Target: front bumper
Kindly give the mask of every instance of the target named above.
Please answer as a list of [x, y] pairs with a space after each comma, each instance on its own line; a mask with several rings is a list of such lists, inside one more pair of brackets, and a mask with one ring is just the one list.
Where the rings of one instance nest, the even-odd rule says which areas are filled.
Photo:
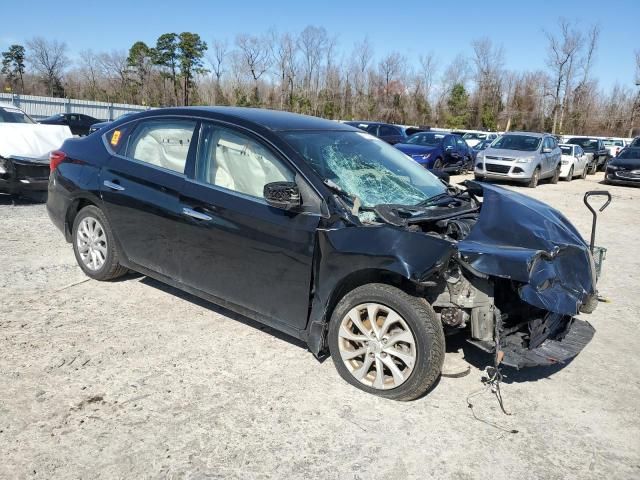
[[504, 355], [502, 363], [515, 368], [522, 368], [538, 366], [547, 366], [565, 363], [571, 360], [579, 354], [593, 338], [595, 330], [590, 323], [576, 318], [570, 318], [560, 331], [544, 339], [540, 344], [533, 348], [526, 348], [511, 342], [507, 336], [506, 343], [502, 348]]
[[[590, 342], [595, 334], [595, 328], [588, 322], [572, 317], [564, 317], [551, 314], [545, 319], [529, 321], [528, 332], [518, 331], [502, 336], [505, 332], [501, 332], [499, 349], [503, 353], [502, 364], [518, 369], [523, 368], [545, 366], [567, 363], [577, 356]], [[467, 338], [467, 342], [489, 353], [495, 353], [496, 346], [495, 342]]]
[[537, 165], [533, 162], [527, 163], [518, 163], [511, 161], [494, 160], [483, 158], [476, 161], [474, 172], [475, 176], [479, 178], [497, 180], [526, 181], [530, 180]]
[[2, 171], [0, 174], [0, 192], [2, 192], [16, 195], [24, 193], [35, 192], [46, 192], [48, 187], [49, 172], [49, 161], [19, 157], [2, 157]]
[[605, 176], [605, 180], [609, 183], [621, 185], [636, 186], [640, 186], [640, 173], [633, 173], [629, 170], [623, 171], [618, 170], [616, 171], [611, 170], [607, 170]]

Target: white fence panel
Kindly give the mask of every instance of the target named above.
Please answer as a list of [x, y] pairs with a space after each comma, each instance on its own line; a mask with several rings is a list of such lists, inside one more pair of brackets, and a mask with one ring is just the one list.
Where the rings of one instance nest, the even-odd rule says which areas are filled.
[[146, 111], [150, 107], [135, 105], [114, 103], [85, 100], [11, 94], [12, 93], [0, 93], [0, 103], [9, 103], [23, 110], [35, 119], [40, 119], [60, 113], [79, 113], [88, 115], [103, 120], [113, 120], [125, 113]]

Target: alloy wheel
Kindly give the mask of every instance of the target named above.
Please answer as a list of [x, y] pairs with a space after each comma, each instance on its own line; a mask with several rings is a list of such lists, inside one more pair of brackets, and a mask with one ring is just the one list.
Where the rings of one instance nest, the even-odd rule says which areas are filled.
[[404, 319], [391, 308], [377, 303], [367, 303], [358, 305], [349, 311], [342, 321], [338, 333], [338, 343], [340, 355], [344, 364], [355, 379], [367, 386], [381, 390], [396, 388], [405, 382], [412, 373], [417, 357], [416, 338]]
[[83, 218], [77, 229], [76, 239], [76, 243], [79, 255], [84, 265], [90, 270], [95, 271], [100, 270], [106, 261], [108, 244], [106, 232], [100, 222], [94, 217], [88, 216]]

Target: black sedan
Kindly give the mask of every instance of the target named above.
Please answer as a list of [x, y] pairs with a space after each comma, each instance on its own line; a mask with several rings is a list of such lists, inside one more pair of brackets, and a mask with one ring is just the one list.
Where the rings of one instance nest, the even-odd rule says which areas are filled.
[[473, 344], [496, 355], [503, 363], [519, 367], [550, 364], [571, 359], [590, 341], [594, 331], [587, 322], [572, 318], [580, 311], [591, 312], [597, 303], [596, 278], [588, 246], [564, 216], [543, 203], [496, 186], [470, 182], [464, 190], [446, 184], [387, 143], [347, 125], [292, 113], [227, 107], [192, 107], [155, 110], [114, 122], [105, 132], [67, 141], [52, 159], [47, 209], [50, 217], [72, 245], [79, 266], [91, 279], [110, 280], [134, 270], [221, 305], [301, 339], [318, 358], [330, 353], [342, 378], [365, 391], [401, 401], [419, 397], [435, 383], [443, 366], [446, 332], [468, 333]]
[[640, 186], [640, 142], [638, 147], [628, 147], [619, 153], [618, 156], [609, 161], [606, 168], [605, 182], [611, 184], [631, 185]]
[[[377, 122], [371, 122], [349, 121], [344, 123], [353, 126], [379, 138], [392, 145], [402, 142], [407, 139], [408, 135], [405, 129], [400, 126], [392, 124]], [[417, 129], [412, 128], [412, 132]]]
[[80, 136], [88, 135], [90, 132], [90, 127], [94, 124], [102, 121], [88, 115], [72, 113], [69, 114], [57, 114], [39, 121], [38, 123], [56, 125], [68, 125], [72, 133], [72, 134]]

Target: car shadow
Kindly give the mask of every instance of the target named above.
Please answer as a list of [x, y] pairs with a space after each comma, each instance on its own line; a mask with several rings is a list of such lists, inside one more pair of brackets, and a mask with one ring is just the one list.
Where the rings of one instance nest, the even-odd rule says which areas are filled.
[[[541, 380], [547, 379], [570, 364], [573, 359], [564, 363], [560, 363], [549, 366], [530, 367], [518, 369], [505, 365], [500, 366], [503, 376], [502, 382], [507, 384], [516, 383], [535, 382]], [[484, 351], [467, 342], [465, 334], [459, 334], [446, 337], [446, 352], [457, 352], [462, 351], [464, 360], [474, 367], [480, 370], [484, 370], [488, 366], [493, 366], [494, 362], [494, 355]]]
[[26, 196], [19, 196], [10, 194], [0, 193], [0, 205], [24, 206], [41, 204], [46, 203], [46, 197], [42, 198]]
[[[302, 349], [309, 350], [305, 342], [250, 318], [232, 311], [213, 303], [154, 279], [137, 273], [131, 273], [122, 278], [127, 279], [135, 278], [137, 276], [141, 277], [140, 282], [146, 285], [157, 289], [163, 292], [174, 296], [180, 299], [191, 303], [244, 324], [248, 326], [261, 331], [281, 340], [285, 341]], [[324, 358], [320, 359], [321, 364]]]

